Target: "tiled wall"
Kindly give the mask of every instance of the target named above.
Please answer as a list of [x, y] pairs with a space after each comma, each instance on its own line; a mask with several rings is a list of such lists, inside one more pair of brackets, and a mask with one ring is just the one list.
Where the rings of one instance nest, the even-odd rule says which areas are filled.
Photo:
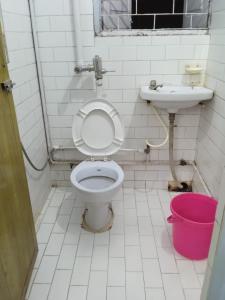
[[[5, 30], [9, 53], [10, 64], [9, 65], [10, 77], [16, 84], [13, 94], [21, 139], [28, 153], [36, 165], [41, 166], [46, 158], [46, 150], [44, 137], [43, 124], [40, 103], [40, 98], [38, 86], [36, 69], [31, 30], [30, 19], [27, 0], [1, 0]], [[41, 210], [46, 199], [49, 189], [49, 171], [48, 167], [44, 172], [39, 173], [32, 170], [25, 160], [26, 165], [26, 169], [34, 217], [36, 218]]]
[[213, 5], [212, 23], [210, 32], [211, 38], [209, 52], [209, 58], [207, 72], [206, 85], [215, 91], [215, 95], [213, 101], [202, 110], [200, 121], [199, 140], [197, 150], [197, 161], [198, 167], [212, 194], [217, 197], [223, 169], [225, 162], [225, 82], [225, 20], [224, 22], [225, 14], [225, 2], [221, 0], [213, 1]]
[[[208, 51], [209, 36], [205, 35], [184, 35], [128, 37], [94, 37], [93, 24], [93, 9], [91, 0], [80, 0], [82, 34], [83, 40], [83, 53], [85, 63], [90, 63], [95, 54], [99, 54], [103, 59], [105, 69], [117, 71], [107, 74], [104, 79], [104, 96], [113, 103], [123, 117], [126, 133], [125, 148], [145, 148], [144, 138], [150, 138], [154, 144], [162, 141], [164, 134], [157, 119], [144, 101], [139, 99], [138, 93], [141, 85], [148, 84], [151, 79], [156, 79], [160, 83], [182, 84], [189, 80], [184, 71], [186, 64], [198, 63], [205, 68]], [[53, 2], [49, 0], [35, 0], [35, 7], [36, 17], [38, 28], [38, 36], [43, 72], [43, 76], [46, 92], [48, 112], [53, 145], [73, 146], [71, 131], [73, 116], [77, 109], [87, 100], [95, 97], [95, 85], [93, 74], [88, 73], [81, 76], [73, 74], [76, 58], [74, 35], [72, 23], [72, 12], [69, 0], [58, 0]], [[177, 127], [175, 131], [175, 158], [193, 160], [195, 156], [196, 143], [199, 121], [200, 107], [178, 112], [177, 119]], [[140, 153], [120, 153], [114, 157], [117, 161], [141, 161], [145, 160], [145, 155]], [[168, 161], [168, 145], [158, 150], [152, 150], [150, 158], [156, 161]], [[54, 179], [67, 179], [65, 173], [59, 171], [64, 167], [59, 166], [58, 173], [54, 173]], [[67, 158], [83, 159], [84, 157], [77, 152], [65, 154]], [[162, 111], [163, 116], [167, 122], [168, 117], [166, 112]]]

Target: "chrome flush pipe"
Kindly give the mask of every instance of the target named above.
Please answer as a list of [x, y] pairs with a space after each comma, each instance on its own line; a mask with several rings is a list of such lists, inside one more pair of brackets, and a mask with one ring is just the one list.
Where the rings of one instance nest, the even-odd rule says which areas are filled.
[[78, 64], [74, 69], [75, 73], [80, 74], [84, 72], [94, 72], [97, 85], [98, 86], [102, 86], [102, 83], [103, 75], [109, 72], [116, 72], [113, 70], [106, 70], [103, 68], [102, 59], [99, 55], [95, 55], [93, 59], [93, 63], [91, 64], [86, 65]]

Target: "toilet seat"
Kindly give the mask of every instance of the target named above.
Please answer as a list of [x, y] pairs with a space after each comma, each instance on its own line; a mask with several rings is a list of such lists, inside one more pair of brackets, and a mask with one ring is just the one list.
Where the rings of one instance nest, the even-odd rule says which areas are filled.
[[74, 143], [78, 150], [82, 153], [89, 156], [93, 157], [97, 156], [102, 156], [106, 157], [115, 153], [120, 149], [122, 144], [124, 140], [124, 132], [121, 120], [119, 114], [115, 108], [107, 101], [103, 99], [96, 99], [88, 102], [81, 108], [79, 110], [77, 114], [75, 115], [72, 128], [72, 134]]

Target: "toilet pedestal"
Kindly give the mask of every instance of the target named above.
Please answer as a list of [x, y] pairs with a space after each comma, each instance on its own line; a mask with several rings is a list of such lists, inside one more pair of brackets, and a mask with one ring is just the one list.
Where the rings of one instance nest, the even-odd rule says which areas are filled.
[[98, 205], [94, 205], [87, 203], [86, 202], [85, 208], [86, 206], [86, 210], [84, 216], [85, 227], [89, 227], [87, 228], [89, 231], [96, 232], [102, 232], [108, 230], [112, 225], [113, 217], [113, 213], [111, 207], [109, 203]]

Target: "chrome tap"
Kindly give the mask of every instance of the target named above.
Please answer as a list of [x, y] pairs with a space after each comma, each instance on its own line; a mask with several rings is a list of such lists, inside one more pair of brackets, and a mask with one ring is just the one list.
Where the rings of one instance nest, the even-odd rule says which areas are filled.
[[158, 86], [156, 80], [151, 80], [150, 82], [149, 89], [153, 90], [157, 90], [159, 87], [163, 87], [163, 84], [159, 84]]
[[99, 55], [95, 55], [93, 59], [93, 64], [89, 64], [85, 66], [79, 65], [74, 68], [76, 69], [74, 69], [77, 74], [79, 74], [83, 72], [95, 72], [95, 77], [96, 81], [101, 80], [103, 79], [103, 75], [109, 72], [116, 72], [112, 70], [113, 71], [105, 70], [103, 67], [102, 63], [102, 59]]

